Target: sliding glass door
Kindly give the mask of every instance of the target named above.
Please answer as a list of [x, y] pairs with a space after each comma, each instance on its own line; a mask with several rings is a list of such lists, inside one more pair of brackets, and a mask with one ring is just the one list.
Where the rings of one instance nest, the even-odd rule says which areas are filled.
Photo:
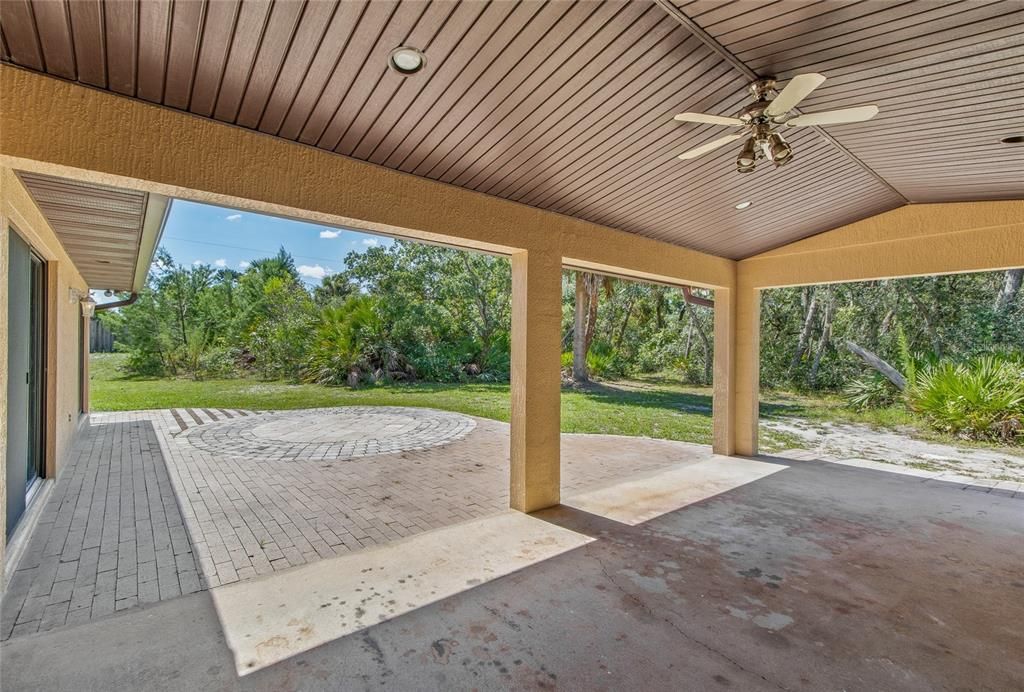
[[44, 476], [45, 440], [46, 282], [46, 264], [13, 229], [9, 232], [8, 311], [8, 428], [6, 482], [7, 504], [7, 536], [11, 534], [22, 515], [36, 482]]

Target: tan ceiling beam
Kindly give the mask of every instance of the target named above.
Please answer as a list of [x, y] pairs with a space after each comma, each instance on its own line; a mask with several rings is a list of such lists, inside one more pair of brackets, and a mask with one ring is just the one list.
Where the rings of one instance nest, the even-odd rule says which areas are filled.
[[1024, 266], [1024, 201], [1014, 200], [909, 205], [742, 260], [737, 264], [738, 284], [754, 288], [764, 288], [1006, 269]]
[[523, 250], [544, 252], [617, 269], [620, 275], [645, 277], [666, 283], [716, 287], [731, 285], [735, 274], [733, 261], [419, 177], [250, 131], [3, 65], [0, 69], [0, 90], [18, 97], [0, 100], [0, 116], [5, 124], [0, 139], [0, 161], [15, 168], [152, 193], [507, 255]]

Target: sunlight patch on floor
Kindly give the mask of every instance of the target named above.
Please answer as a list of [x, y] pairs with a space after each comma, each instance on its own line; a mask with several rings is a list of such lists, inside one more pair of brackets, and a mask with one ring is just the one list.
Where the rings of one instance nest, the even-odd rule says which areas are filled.
[[712, 456], [706, 460], [627, 480], [595, 490], [574, 495], [563, 500], [564, 505], [629, 525], [635, 525], [741, 486], [785, 469], [784, 465], [731, 457]]
[[514, 511], [509, 511], [425, 533], [387, 545], [317, 562], [281, 573], [217, 588], [210, 591], [239, 675], [250, 673], [359, 630], [448, 597], [589, 543], [594, 539]]

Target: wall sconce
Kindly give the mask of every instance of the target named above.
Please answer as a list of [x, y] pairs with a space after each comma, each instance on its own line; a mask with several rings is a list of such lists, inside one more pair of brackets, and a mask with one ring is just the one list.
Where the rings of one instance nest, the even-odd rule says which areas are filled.
[[91, 318], [94, 316], [96, 305], [96, 301], [89, 294], [80, 301], [82, 316], [84, 318]]
[[76, 288], [72, 287], [69, 290], [69, 303], [79, 303], [81, 308], [82, 317], [91, 318], [95, 313], [96, 302], [88, 291], [83, 292]]

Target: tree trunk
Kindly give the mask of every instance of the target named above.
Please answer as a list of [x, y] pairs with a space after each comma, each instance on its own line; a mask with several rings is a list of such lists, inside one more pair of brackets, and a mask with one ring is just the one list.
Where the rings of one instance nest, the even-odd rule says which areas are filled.
[[578, 382], [585, 382], [589, 381], [589, 375], [586, 360], [589, 345], [586, 338], [588, 305], [587, 276], [582, 272], [577, 271], [575, 282], [575, 296], [573, 342], [573, 381]]
[[897, 387], [900, 391], [904, 391], [906, 387], [906, 379], [898, 370], [875, 354], [850, 340], [845, 341], [845, 347], [850, 351], [862, 359], [865, 363], [884, 376]]
[[832, 322], [835, 308], [831, 287], [827, 289], [826, 301], [823, 319], [822, 333], [815, 354], [809, 378], [810, 386], [813, 390], [816, 386], [817, 376], [821, 360], [830, 343]]
[[689, 302], [684, 302], [691, 324], [699, 336], [702, 344], [704, 357], [704, 384], [711, 383], [712, 377], [713, 357], [711, 344], [707, 335], [702, 327], [698, 322], [695, 310]]
[[599, 303], [599, 295], [601, 284], [601, 278], [598, 274], [584, 273], [587, 298], [587, 316], [585, 334], [585, 340], [584, 357], [588, 353], [595, 337]]
[[791, 360], [788, 372], [791, 375], [798, 366], [804, 355], [807, 349], [817, 312], [818, 303], [817, 300], [817, 294], [812, 287], [811, 290], [810, 300], [806, 312], [804, 323], [798, 341], [797, 347]]
[[930, 318], [928, 309], [913, 292], [909, 296], [911, 301], [915, 307], [931, 343], [931, 349], [936, 358], [942, 358], [942, 345], [938, 334]]
[[684, 352], [684, 358], [688, 361], [690, 357], [691, 353], [693, 333], [694, 329], [692, 320], [688, 316], [687, 321], [687, 333]]
[[654, 289], [656, 324], [658, 330], [662, 330], [665, 326], [664, 319], [665, 293], [665, 289], [659, 286]]
[[623, 321], [617, 336], [615, 344], [615, 348], [617, 349], [621, 347], [632, 313], [634, 306], [634, 298], [630, 297], [628, 301]]
[[1006, 311], [1013, 303], [1019, 291], [1024, 280], [1024, 268], [1009, 269], [1005, 273], [1003, 286], [996, 299], [995, 308], [996, 312], [999, 313]]

